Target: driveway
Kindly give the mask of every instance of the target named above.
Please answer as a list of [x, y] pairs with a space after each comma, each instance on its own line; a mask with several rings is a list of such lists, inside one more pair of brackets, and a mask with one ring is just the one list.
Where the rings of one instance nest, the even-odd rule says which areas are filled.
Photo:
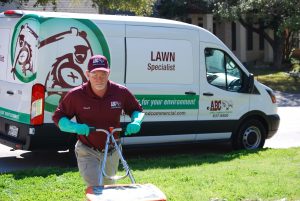
[[300, 92], [297, 94], [292, 94], [276, 91], [274, 91], [276, 96], [277, 100], [278, 107], [300, 107]]
[[265, 145], [264, 147], [273, 148], [285, 148], [296, 147], [300, 147], [300, 126], [299, 122], [300, 118], [300, 107], [279, 107], [278, 109], [278, 113], [280, 116], [280, 124], [278, 132], [270, 139], [266, 140]]
[[280, 116], [280, 122], [279, 131], [275, 135], [275, 136], [270, 139], [266, 140], [265, 147], [274, 148], [283, 148], [296, 147], [300, 147], [300, 126], [299, 122], [300, 118], [300, 94], [292, 94], [276, 91], [275, 90], [276, 99], [277, 97], [278, 113]]

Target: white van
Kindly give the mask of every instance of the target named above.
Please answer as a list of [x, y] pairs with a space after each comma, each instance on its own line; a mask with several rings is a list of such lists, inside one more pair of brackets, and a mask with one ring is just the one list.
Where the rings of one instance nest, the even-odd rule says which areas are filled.
[[[34, 150], [34, 149], [54, 147], [58, 149], [66, 148], [76, 139], [73, 135], [61, 133], [52, 122], [51, 117], [59, 102], [67, 91], [87, 80], [84, 74], [88, 60], [92, 55], [103, 54], [108, 58], [111, 68], [111, 80], [127, 86], [134, 94], [142, 105], [146, 114], [140, 133], [129, 137], [122, 137], [123, 145], [135, 145], [208, 141], [232, 141], [235, 148], [246, 149], [254, 149], [262, 147], [266, 139], [271, 137], [276, 133], [280, 121], [277, 112], [276, 99], [271, 89], [256, 81], [243, 65], [234, 55], [218, 38], [208, 31], [199, 27], [180, 22], [162, 19], [142, 17], [80, 14], [10, 10], [0, 13], [0, 142], [15, 149]], [[129, 122], [129, 117], [121, 116], [122, 123]]]

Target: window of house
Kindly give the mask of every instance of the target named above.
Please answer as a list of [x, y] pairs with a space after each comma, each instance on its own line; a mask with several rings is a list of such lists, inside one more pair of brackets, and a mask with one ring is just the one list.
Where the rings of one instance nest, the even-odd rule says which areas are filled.
[[247, 50], [253, 50], [253, 31], [252, 30], [248, 28], [247, 31]]
[[213, 34], [216, 35], [217, 33], [217, 27], [216, 23], [213, 23]]
[[237, 92], [241, 90], [243, 83], [243, 73], [233, 59], [223, 51], [218, 49], [209, 48], [205, 48], [205, 58], [206, 68], [207, 72], [206, 73], [207, 81], [212, 85], [221, 89], [228, 91], [232, 91]]
[[232, 33], [231, 38], [231, 44], [232, 42], [231, 47], [231, 48], [234, 52], [236, 49], [236, 39], [237, 41], [236, 32], [236, 24], [237, 23], [233, 22], [231, 24], [231, 35]]
[[264, 50], [264, 43], [263, 30], [264, 32], [263, 28], [260, 28], [259, 41], [259, 48], [260, 50]]
[[186, 21], [186, 23], [192, 24], [192, 19], [191, 18], [187, 18]]

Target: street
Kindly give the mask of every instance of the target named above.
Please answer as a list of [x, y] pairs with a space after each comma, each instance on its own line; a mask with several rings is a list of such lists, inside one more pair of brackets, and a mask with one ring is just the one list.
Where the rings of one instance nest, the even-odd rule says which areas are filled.
[[300, 117], [300, 107], [279, 107], [278, 109], [278, 113], [280, 117], [280, 123], [279, 130], [272, 139], [266, 140], [265, 147], [274, 148], [282, 148], [295, 147], [299, 147], [300, 145], [300, 121], [299, 123]]
[[[37, 167], [71, 167], [68, 152], [55, 152], [47, 151], [33, 152], [17, 150], [15, 151], [10, 151], [11, 149], [3, 145], [0, 145], [0, 173]], [[300, 117], [300, 107], [279, 107], [278, 110], [281, 120], [279, 130], [273, 138], [266, 140], [264, 148], [279, 148], [300, 147], [300, 125], [299, 121]], [[191, 150], [177, 149], [176, 148], [171, 152], [186, 151], [201, 153], [213, 152], [214, 153], [225, 153], [230, 151], [229, 145], [214, 146], [210, 144], [208, 145], [194, 145], [187, 148]], [[149, 152], [153, 154], [153, 150]]]

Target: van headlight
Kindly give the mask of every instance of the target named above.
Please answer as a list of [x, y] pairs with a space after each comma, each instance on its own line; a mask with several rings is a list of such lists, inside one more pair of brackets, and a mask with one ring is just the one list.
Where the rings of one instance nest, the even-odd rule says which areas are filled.
[[266, 89], [266, 90], [268, 93], [271, 99], [272, 103], [274, 103], [275, 105], [276, 101], [276, 97], [273, 91], [269, 89]]

